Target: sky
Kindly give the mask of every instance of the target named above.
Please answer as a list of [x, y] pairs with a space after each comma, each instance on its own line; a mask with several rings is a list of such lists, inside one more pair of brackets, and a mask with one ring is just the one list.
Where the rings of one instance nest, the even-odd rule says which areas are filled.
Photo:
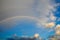
[[[56, 24], [60, 24], [59, 22], [60, 22], [59, 20], [60, 20], [60, 13], [56, 13], [60, 11], [56, 11], [58, 6], [57, 5], [60, 5], [58, 4], [60, 2], [59, 0], [56, 1], [56, 0], [55, 1], [51, 1], [51, 0], [0, 0], [1, 1], [1, 4], [0, 5], [1, 5], [1, 11], [0, 11], [0, 34], [1, 35], [0, 38], [5, 38], [13, 35], [16, 34], [17, 36], [24, 36], [25, 34], [26, 36], [34, 36], [35, 33], [38, 33], [40, 35], [40, 37], [42, 37], [42, 38], [47, 38], [49, 35], [53, 35], [54, 34], [54, 30], [52, 30], [55, 27]], [[60, 10], [60, 8], [58, 8]], [[56, 6], [57, 6], [57, 7]], [[55, 8], [56, 7], [56, 8]], [[46, 27], [47, 27], [47, 28]], [[52, 27], [52, 28], [51, 28]], [[52, 31], [51, 31], [52, 30]], [[46, 36], [47, 35], [47, 36]]]

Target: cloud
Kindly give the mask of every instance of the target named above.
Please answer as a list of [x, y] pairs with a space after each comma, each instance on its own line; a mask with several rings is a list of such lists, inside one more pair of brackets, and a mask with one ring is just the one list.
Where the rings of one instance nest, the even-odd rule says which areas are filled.
[[36, 38], [40, 37], [39, 36], [39, 34], [37, 33], [33, 36]]
[[54, 27], [55, 25], [55, 23], [53, 22], [49, 22], [51, 23], [47, 23], [45, 26], [48, 28]]
[[55, 22], [56, 18], [53, 14], [54, 13], [51, 13], [50, 18], [53, 22], [54, 20]]
[[[42, 3], [44, 4], [40, 6], [38, 6], [37, 11], [39, 11], [40, 10], [40, 20], [42, 24], [45, 25], [45, 28], [47, 26], [47, 27], [54, 27], [55, 25], [56, 18], [52, 12], [52, 11], [56, 11], [56, 9], [54, 8], [54, 5], [50, 5], [50, 1], [47, 1], [47, 0], [41, 0]], [[37, 23], [37, 25], [40, 25], [38, 27], [42, 25], [40, 23]], [[40, 4], [39, 4], [40, 5]], [[56, 6], [56, 5], [55, 5]], [[43, 8], [42, 7], [43, 7]], [[40, 10], [41, 9], [41, 10]], [[42, 20], [42, 21], [41, 20]], [[46, 25], [45, 24], [46, 24]]]
[[[54, 17], [53, 13], [52, 14], [50, 9], [56, 10], [55, 9], [53, 9], [53, 6], [51, 6], [48, 0], [2, 0], [1, 6], [2, 4], [1, 13], [0, 13], [0, 27], [2, 27], [3, 26], [4, 29], [7, 27], [9, 29], [10, 27], [14, 27], [15, 25], [18, 25], [18, 22], [21, 23], [21, 21], [20, 20], [22, 19], [22, 20], [25, 20], [26, 19], [26, 20], [29, 20], [30, 22], [32, 22], [32, 23], [35, 22], [36, 24], [35, 26], [36, 26], [36, 29], [38, 27], [37, 31], [39, 29], [39, 33], [41, 31], [41, 35], [43, 33], [43, 34], [47, 34], [48, 32], [51, 32], [51, 29], [48, 30], [48, 29], [45, 29], [45, 28], [52, 28], [53, 26], [55, 26], [55, 22], [54, 21], [55, 21], [56, 17]], [[34, 35], [37, 37], [39, 36], [39, 34]], [[24, 22], [28, 22], [28, 21], [24, 21]], [[52, 29], [53, 31], [54, 29]], [[17, 21], [19, 21], [17, 22]], [[44, 33], [44, 32], [46, 32]], [[49, 14], [50, 13], [50, 14]], [[24, 24], [23, 24], [24, 25]], [[24, 26], [25, 27], [25, 26]], [[35, 31], [35, 30], [34, 30]], [[43, 37], [44, 37], [44, 36]]]
[[[40, 19], [41, 16], [44, 17], [48, 15], [50, 10], [48, 9], [53, 8], [49, 5], [49, 1], [47, 0], [2, 0], [2, 4], [1, 2], [2, 7], [0, 16], [0, 20], [4, 20], [4, 19], [16, 16], [30, 16], [39, 17]], [[33, 11], [33, 9], [34, 9], [34, 10]]]
[[60, 29], [60, 25], [59, 24], [55, 26], [57, 27], [54, 29], [59, 30]]
[[60, 31], [59, 30], [55, 32], [57, 33], [55, 34], [60, 35]]
[[[49, 20], [50, 22], [49, 17], [46, 16], [49, 16], [50, 9], [54, 8], [50, 5], [50, 4], [48, 0], [2, 0], [2, 5], [1, 3], [2, 6], [0, 18], [1, 21], [0, 22], [3, 21], [9, 20], [9, 19], [17, 17], [15, 18], [18, 18], [18, 16], [24, 16], [22, 17], [26, 16], [28, 18], [33, 17], [35, 17], [31, 19], [34, 19], [35, 18], [39, 20], [37, 23], [37, 26], [40, 27], [41, 25], [45, 25]], [[50, 19], [53, 20], [55, 20], [55, 17], [52, 15], [50, 15]], [[34, 9], [34, 10], [33, 11], [33, 9]]]
[[4, 19], [16, 16], [36, 16], [32, 10], [32, 6], [34, 2], [33, 0], [2, 0], [1, 5], [2, 6], [0, 16], [0, 20], [4, 20]]

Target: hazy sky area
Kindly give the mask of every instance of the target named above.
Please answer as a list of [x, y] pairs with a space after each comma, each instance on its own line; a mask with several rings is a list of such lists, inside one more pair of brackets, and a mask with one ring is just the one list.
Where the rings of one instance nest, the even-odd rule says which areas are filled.
[[[12, 36], [13, 34], [17, 34], [19, 36], [25, 35], [28, 36], [32, 36], [36, 33], [39, 33], [41, 37], [46, 38], [50, 35], [53, 35], [54, 33], [54, 29], [53, 31], [49, 31], [52, 29], [48, 28], [46, 30], [45, 26], [46, 28], [45, 24], [48, 23], [52, 22], [53, 26], [54, 24], [56, 21], [55, 21], [58, 15], [57, 16], [53, 16], [55, 15], [51, 12], [52, 9], [55, 10], [54, 7], [55, 4], [53, 3], [54, 4], [50, 4], [54, 1], [46, 0], [0, 0], [0, 6], [1, 4], [0, 9], [0, 36], [1, 34], [0, 38], [3, 38], [4, 36], [4, 38], [8, 36]], [[58, 1], [57, 0], [57, 2], [58, 2]], [[59, 19], [59, 18], [58, 17], [58, 19]]]
[[[47, 0], [1, 0], [1, 9], [0, 20], [3, 20], [10, 17], [19, 16], [31, 16], [38, 17], [47, 15], [47, 14], [49, 10], [49, 4]], [[43, 13], [43, 11], [44, 11], [44, 12]]]

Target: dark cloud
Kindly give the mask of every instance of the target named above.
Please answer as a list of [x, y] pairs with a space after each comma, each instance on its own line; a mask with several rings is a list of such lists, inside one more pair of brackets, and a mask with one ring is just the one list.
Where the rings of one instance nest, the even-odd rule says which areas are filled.
[[0, 17], [0, 21], [7, 18], [17, 16], [35, 16], [34, 11], [33, 13], [32, 8], [33, 0], [24, 0], [26, 1], [22, 0], [1, 0], [1, 6]]

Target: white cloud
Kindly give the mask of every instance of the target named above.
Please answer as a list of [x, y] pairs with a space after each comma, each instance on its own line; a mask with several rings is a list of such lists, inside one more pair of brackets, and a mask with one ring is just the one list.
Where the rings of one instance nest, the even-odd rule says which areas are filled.
[[54, 29], [59, 30], [60, 30], [60, 25], [59, 24], [55, 26], [57, 27]]
[[39, 36], [39, 34], [37, 33], [33, 36], [36, 38], [40, 37]]
[[49, 20], [55, 21], [56, 19], [56, 17], [52, 14], [54, 13], [51, 13], [49, 18], [51, 19]]
[[45, 26], [48, 28], [51, 28], [55, 26], [55, 23], [53, 22], [49, 22], [51, 23], [47, 23]]
[[56, 31], [56, 34], [59, 35], [60, 35], [60, 31]]
[[[39, 16], [40, 22], [39, 22], [36, 24], [40, 26], [37, 27], [41, 26], [41, 23], [43, 25], [48, 24], [45, 26], [49, 27], [51, 27], [55, 26], [54, 20], [55, 22], [56, 18], [53, 14], [52, 11], [52, 10], [55, 11], [57, 9], [53, 9], [55, 8], [51, 5], [50, 6], [50, 2], [47, 0], [39, 0], [41, 1], [39, 5], [38, 3], [37, 11], [41, 12], [40, 13], [40, 18]], [[47, 17], [48, 16], [50, 17]]]

